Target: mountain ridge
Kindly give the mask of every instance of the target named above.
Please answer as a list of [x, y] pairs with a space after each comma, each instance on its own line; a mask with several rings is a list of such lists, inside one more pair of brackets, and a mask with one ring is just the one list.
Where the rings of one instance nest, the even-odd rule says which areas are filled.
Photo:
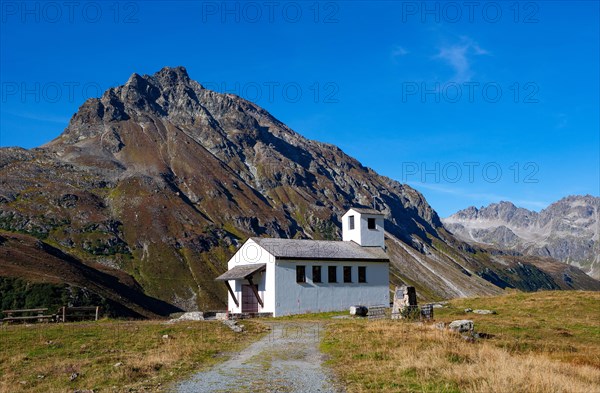
[[[212, 92], [190, 79], [184, 67], [166, 67], [152, 75], [133, 74], [124, 85], [108, 89], [101, 97], [87, 100], [74, 115], [62, 135], [38, 149], [1, 149], [0, 164], [6, 176], [0, 187], [0, 228], [12, 232], [25, 232], [79, 258], [126, 271], [134, 277], [148, 294], [187, 310], [223, 307], [227, 292], [213, 280], [226, 269], [227, 260], [245, 239], [254, 236], [318, 239], [341, 239], [340, 216], [351, 206], [377, 207], [385, 215], [392, 284], [413, 284], [424, 299], [498, 294], [503, 286], [523, 289], [577, 287], [577, 272], [573, 273], [575, 284], [566, 284], [558, 270], [549, 274], [520, 256], [491, 252], [462, 243], [446, 230], [437, 214], [417, 190], [376, 173], [334, 146], [304, 138], [258, 106], [235, 95]], [[520, 263], [529, 267], [523, 271], [512, 268]], [[528, 273], [531, 284], [522, 284]], [[597, 285], [584, 280], [584, 287]]]
[[579, 267], [595, 278], [600, 278], [600, 198], [589, 195], [570, 195], [555, 202], [538, 212], [520, 208], [509, 202], [499, 202], [478, 209], [472, 206], [441, 220], [447, 228], [464, 241], [481, 243], [518, 251], [528, 255], [548, 256]]

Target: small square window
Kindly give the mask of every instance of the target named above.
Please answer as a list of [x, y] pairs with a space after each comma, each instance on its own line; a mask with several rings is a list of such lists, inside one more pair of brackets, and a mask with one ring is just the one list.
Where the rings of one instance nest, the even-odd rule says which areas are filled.
[[306, 281], [306, 271], [305, 266], [299, 265], [300, 266], [296, 266], [296, 279], [297, 283], [305, 283]]
[[344, 266], [343, 269], [343, 275], [344, 283], [351, 283], [352, 281], [352, 267], [350, 266]]
[[312, 277], [313, 283], [321, 283], [321, 266], [312, 266]]
[[349, 216], [349, 230], [354, 230], [355, 227], [354, 216]]
[[375, 228], [376, 230], [376, 222], [375, 218], [368, 218], [368, 229], [374, 230]]
[[366, 266], [359, 266], [358, 269], [358, 282], [361, 283], [366, 283]]
[[331, 283], [337, 283], [337, 267], [335, 266], [329, 266], [328, 269], [328, 282]]

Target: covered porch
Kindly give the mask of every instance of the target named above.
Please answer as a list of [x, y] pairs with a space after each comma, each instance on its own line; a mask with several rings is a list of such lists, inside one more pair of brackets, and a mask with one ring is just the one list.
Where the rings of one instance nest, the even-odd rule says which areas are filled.
[[[223, 281], [227, 288], [230, 296], [234, 303], [236, 312], [232, 312], [232, 314], [259, 314], [264, 307], [264, 299], [260, 297], [259, 288], [259, 281], [258, 277], [266, 271], [266, 263], [260, 263], [256, 264], [248, 264], [235, 266], [215, 279], [219, 281]], [[234, 287], [229, 283], [232, 281], [234, 282]]]

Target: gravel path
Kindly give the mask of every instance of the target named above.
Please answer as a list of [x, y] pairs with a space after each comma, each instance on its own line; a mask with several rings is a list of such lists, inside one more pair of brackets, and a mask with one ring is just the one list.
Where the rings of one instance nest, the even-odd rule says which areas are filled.
[[312, 392], [339, 393], [344, 391], [335, 386], [331, 375], [322, 365], [323, 357], [318, 348], [323, 332], [323, 325], [319, 323], [291, 322], [269, 323], [271, 330], [266, 337], [252, 344], [247, 348], [227, 361], [219, 364], [209, 370], [197, 373], [188, 380], [178, 384], [172, 391], [185, 393], [200, 392], [265, 392], [308, 393]]

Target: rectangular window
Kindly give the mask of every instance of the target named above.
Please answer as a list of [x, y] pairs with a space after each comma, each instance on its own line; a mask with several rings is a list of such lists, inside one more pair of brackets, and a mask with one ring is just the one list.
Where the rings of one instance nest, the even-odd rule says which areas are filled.
[[376, 222], [375, 218], [368, 218], [368, 229], [374, 230], [375, 228], [376, 230]]
[[354, 216], [352, 215], [353, 216], [349, 216], [349, 230], [354, 230], [355, 226], [354, 220]]
[[366, 267], [364, 266], [359, 266], [358, 269], [358, 282], [361, 283], [366, 283]]
[[350, 266], [344, 266], [343, 269], [343, 275], [344, 283], [351, 283], [352, 281], [352, 267]]
[[296, 267], [296, 281], [299, 283], [305, 283], [306, 281], [306, 275], [305, 266], [299, 265], [297, 266]]
[[313, 283], [321, 283], [321, 266], [312, 266], [312, 271]]
[[337, 283], [337, 267], [335, 266], [329, 266], [328, 269], [328, 282], [331, 283]]

